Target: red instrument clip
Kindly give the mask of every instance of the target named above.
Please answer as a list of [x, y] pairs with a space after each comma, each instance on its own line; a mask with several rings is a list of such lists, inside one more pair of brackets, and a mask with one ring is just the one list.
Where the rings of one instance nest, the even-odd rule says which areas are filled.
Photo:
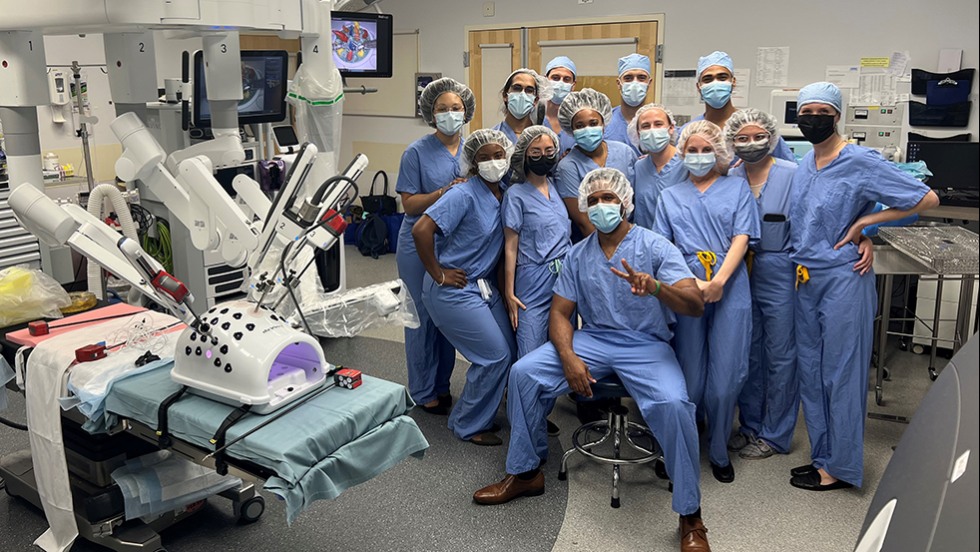
[[157, 273], [152, 282], [152, 287], [171, 297], [178, 303], [182, 303], [189, 292], [185, 284], [171, 275], [162, 270]]
[[339, 236], [343, 234], [347, 226], [347, 222], [333, 209], [328, 209], [325, 213], [321, 221], [327, 221], [326, 226], [334, 236]]
[[334, 376], [334, 379], [336, 386], [352, 390], [358, 387], [362, 384], [361, 372], [358, 370], [345, 368], [337, 371]]
[[33, 336], [41, 336], [49, 334], [49, 327], [46, 321], [40, 320], [42, 321], [34, 321], [29, 323], [28, 326], [29, 334]]
[[76, 361], [80, 363], [98, 360], [107, 356], [105, 344], [103, 342], [98, 344], [92, 344], [76, 349], [75, 354]]

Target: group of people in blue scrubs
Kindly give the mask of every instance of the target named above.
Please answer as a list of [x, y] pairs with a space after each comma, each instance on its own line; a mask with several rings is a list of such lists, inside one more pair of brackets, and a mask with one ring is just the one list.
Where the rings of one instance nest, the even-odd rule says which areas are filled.
[[[939, 204], [935, 194], [872, 150], [847, 143], [836, 131], [842, 109], [840, 90], [826, 82], [801, 88], [798, 101], [800, 131], [815, 147], [797, 164], [770, 114], [754, 109], [735, 110], [730, 96], [737, 83], [731, 58], [719, 51], [699, 59], [697, 82], [706, 113], [680, 128], [668, 107], [646, 102], [650, 78], [650, 60], [635, 53], [618, 60], [621, 105], [614, 110], [607, 95], [592, 89], [575, 90], [576, 66], [567, 56], [550, 60], [542, 76], [528, 68], [512, 72], [500, 93], [506, 115], [497, 127], [460, 135], [476, 109], [472, 91], [450, 78], [436, 80], [421, 92], [420, 111], [435, 132], [413, 143], [404, 153], [397, 187], [407, 214], [397, 250], [399, 271], [420, 312], [420, 327], [406, 330], [409, 391], [427, 413], [449, 416], [449, 427], [457, 437], [485, 447], [503, 444], [495, 418], [505, 394], [510, 436], [505, 478], [474, 493], [477, 504], [498, 504], [545, 491], [540, 467], [547, 457], [547, 436], [559, 430], [547, 418], [558, 396], [592, 397], [590, 384], [610, 374], [618, 375], [664, 450], [664, 466], [674, 485], [673, 508], [680, 515], [681, 551], [710, 551], [700, 509], [699, 426], [706, 436], [712, 476], [724, 484], [735, 479], [730, 453], [751, 460], [789, 452], [801, 403], [810, 440], [811, 463], [791, 470], [790, 484], [801, 489], [823, 491], [862, 485], [864, 411], [875, 299], [872, 247], [861, 231], [868, 226], [898, 220]], [[461, 395], [455, 402], [448, 388], [457, 351], [471, 363]]]

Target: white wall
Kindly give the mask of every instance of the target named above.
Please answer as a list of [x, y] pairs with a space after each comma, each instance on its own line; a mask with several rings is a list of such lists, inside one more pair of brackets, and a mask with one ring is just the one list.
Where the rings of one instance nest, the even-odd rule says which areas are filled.
[[[81, 65], [105, 65], [105, 58], [102, 34], [91, 34], [83, 37], [75, 36], [44, 36], [46, 61], [49, 66], [58, 65], [56, 69], [66, 71], [70, 80], [72, 72], [68, 68], [75, 60]], [[114, 116], [108, 85], [108, 76], [103, 72], [104, 67], [84, 67], [81, 71], [82, 79], [88, 83], [88, 92], [92, 115], [98, 117], [100, 122], [90, 129], [92, 144], [106, 144], [114, 142], [114, 138], [109, 130], [108, 124]], [[42, 105], [38, 110], [40, 138], [42, 152], [75, 147], [81, 148], [81, 140], [73, 134], [78, 127], [76, 114], [73, 118], [68, 115], [68, 107], [64, 108], [66, 121], [62, 124], [52, 123], [52, 107]]]
[[[598, 0], [581, 6], [577, 0], [495, 0], [495, 17], [482, 17], [482, 0], [383, 0], [380, 9], [393, 14], [396, 30], [420, 29], [420, 72], [440, 72], [465, 83], [467, 75], [462, 63], [465, 40], [464, 25], [529, 24], [533, 22], [651, 13], [665, 13], [665, 40], [664, 69], [694, 69], [699, 56], [717, 49], [729, 52], [738, 67], [752, 69], [754, 82], [756, 48], [767, 46], [790, 46], [789, 86], [800, 86], [823, 79], [826, 65], [856, 64], [861, 56], [888, 56], [894, 51], [910, 51], [912, 67], [934, 70], [940, 48], [963, 48], [963, 68], [977, 68], [980, 63], [978, 43], [978, 5], [972, 0], [935, 0], [931, 2], [888, 3], [879, 1], [841, 0], [806, 2], [779, 0], [747, 0], [735, 3], [729, 0], [668, 0], [657, 2], [646, 0]], [[353, 142], [410, 143], [430, 130], [419, 119], [349, 116], [344, 117], [342, 159], [351, 157]], [[770, 88], [759, 88], [752, 83], [749, 99], [750, 106], [768, 110]], [[976, 140], [978, 131], [977, 78], [971, 95], [974, 102], [969, 129]]]
[[[914, 68], [934, 69], [941, 48], [963, 48], [963, 68], [980, 66], [978, 42], [978, 5], [971, 0], [944, 0], [903, 4], [848, 0], [826, 0], [820, 4], [774, 0], [747, 0], [738, 4], [727, 0], [664, 0], [594, 0], [592, 4], [579, 5], [577, 0], [495, 0], [495, 17], [482, 17], [482, 0], [382, 0], [381, 9], [394, 15], [396, 30], [420, 29], [420, 68], [421, 72], [438, 72], [465, 82], [468, 75], [462, 63], [466, 25], [528, 24], [533, 22], [653, 13], [665, 13], [665, 69], [694, 69], [698, 56], [719, 48], [732, 54], [737, 67], [753, 69], [753, 82], [749, 92], [749, 105], [768, 110], [770, 89], [754, 86], [756, 48], [763, 46], [790, 46], [789, 86], [800, 86], [823, 78], [826, 65], [855, 64], [860, 56], [888, 56], [894, 51], [909, 50]], [[431, 130], [416, 118], [345, 116], [343, 129], [342, 164], [354, 154], [354, 142], [372, 144], [374, 150], [391, 152], [373, 164], [371, 169], [386, 168], [392, 178], [397, 167], [397, 151]], [[45, 37], [48, 64], [95, 63], [105, 63], [102, 36], [94, 33], [83, 38], [75, 36]], [[107, 123], [115, 116], [109, 99], [107, 78], [99, 70], [87, 69], [94, 113], [101, 121], [94, 130], [95, 145], [115, 144]], [[156, 35], [158, 87], [166, 77], [180, 76], [180, 51], [200, 48], [200, 39], [167, 40], [160, 31]], [[82, 147], [67, 123], [60, 127], [51, 123], [49, 111], [39, 109], [42, 151]], [[969, 130], [978, 136], [977, 78], [972, 97], [974, 104]]]
[[[87, 81], [92, 115], [98, 118], [99, 122], [89, 127], [95, 179], [108, 181], [113, 175], [113, 165], [119, 154], [118, 144], [108, 125], [115, 117], [115, 109], [111, 100], [108, 78], [102, 67], [84, 67], [82, 71], [83, 80]], [[62, 123], [53, 123], [51, 106], [40, 106], [38, 110], [40, 143], [43, 154], [53, 151], [59, 155], [63, 163], [70, 162], [83, 173], [82, 162], [82, 142], [74, 133], [79, 126], [77, 114], [73, 116], [64, 108], [66, 121]], [[73, 60], [82, 65], [105, 65], [104, 43], [102, 34], [88, 34], [84, 35], [44, 36], [46, 61], [48, 65], [66, 66], [57, 68], [67, 71]], [[163, 88], [163, 78], [179, 78], [181, 73], [180, 52], [185, 49], [192, 52], [201, 48], [201, 39], [167, 39], [165, 32], [155, 32], [158, 88]]]

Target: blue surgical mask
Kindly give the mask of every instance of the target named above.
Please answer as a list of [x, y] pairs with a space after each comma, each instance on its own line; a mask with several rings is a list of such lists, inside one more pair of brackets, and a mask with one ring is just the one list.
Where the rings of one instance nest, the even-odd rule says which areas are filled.
[[517, 119], [522, 119], [530, 113], [533, 107], [535, 100], [534, 96], [521, 92], [512, 92], [508, 94], [507, 107], [510, 113]]
[[622, 84], [621, 94], [624, 102], [630, 106], [635, 107], [642, 104], [647, 94], [649, 84], [636, 81], [630, 81]]
[[732, 90], [732, 86], [731, 82], [723, 81], [715, 81], [701, 86], [701, 96], [708, 105], [716, 109], [720, 109], [726, 105], [731, 98]]
[[669, 129], [665, 128], [654, 128], [643, 130], [639, 132], [640, 146], [642, 150], [647, 152], [656, 153], [663, 151], [670, 142], [670, 136]]
[[588, 216], [590, 221], [599, 232], [606, 234], [613, 232], [623, 220], [621, 212], [621, 204], [599, 203], [588, 208]]
[[689, 153], [684, 155], [684, 164], [690, 173], [698, 177], [702, 177], [708, 174], [716, 165], [716, 158], [713, 151], [708, 153]]
[[599, 126], [587, 127], [575, 130], [573, 134], [576, 144], [586, 151], [591, 152], [595, 151], [603, 141], [603, 127]]
[[464, 112], [454, 111], [448, 111], [450, 112], [438, 113], [435, 116], [436, 128], [445, 135], [452, 136], [459, 132], [463, 125], [465, 116]]
[[551, 97], [550, 101], [556, 105], [560, 105], [564, 99], [572, 90], [572, 84], [561, 81], [552, 81], [553, 96]]

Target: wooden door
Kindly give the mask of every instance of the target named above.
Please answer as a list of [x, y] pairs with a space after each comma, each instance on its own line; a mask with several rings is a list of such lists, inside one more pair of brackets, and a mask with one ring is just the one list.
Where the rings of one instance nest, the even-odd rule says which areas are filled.
[[504, 117], [501, 110], [503, 103], [500, 92], [509, 74], [520, 67], [522, 50], [521, 29], [474, 30], [468, 33], [469, 71], [469, 86], [476, 97], [476, 111], [469, 127], [469, 132], [482, 128], [496, 126]]
[[616, 82], [618, 75], [617, 60], [631, 53], [640, 53], [651, 58], [651, 82], [647, 102], [659, 101], [660, 92], [656, 87], [658, 70], [655, 55], [658, 38], [658, 22], [654, 20], [613, 23], [561, 25], [534, 27], [528, 29], [528, 66], [543, 73], [545, 64], [555, 56], [566, 55], [575, 62], [578, 70], [576, 89], [593, 88], [606, 94], [614, 107], [622, 103]]

